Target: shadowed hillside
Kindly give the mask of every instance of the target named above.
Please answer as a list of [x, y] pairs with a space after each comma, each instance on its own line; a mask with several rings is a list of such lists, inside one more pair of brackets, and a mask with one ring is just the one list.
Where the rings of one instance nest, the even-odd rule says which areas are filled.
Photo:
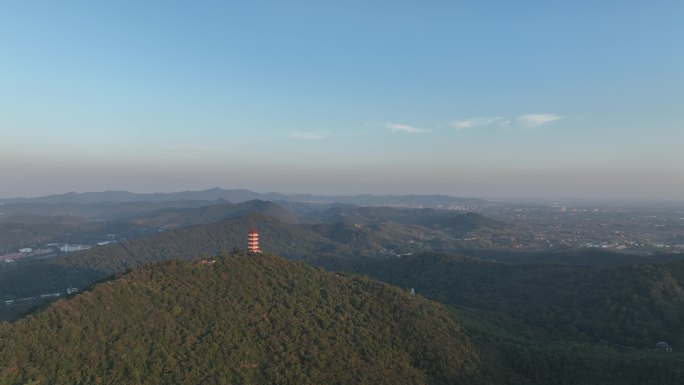
[[542, 328], [553, 334], [594, 343], [604, 343], [651, 349], [657, 341], [664, 340], [684, 347], [684, 261], [659, 264], [605, 267], [540, 264], [517, 264], [499, 263], [456, 255], [422, 254], [417, 256], [380, 260], [320, 260], [319, 263], [335, 269], [359, 272], [401, 287], [415, 287], [418, 292], [440, 302], [460, 306], [504, 313], [529, 325]]

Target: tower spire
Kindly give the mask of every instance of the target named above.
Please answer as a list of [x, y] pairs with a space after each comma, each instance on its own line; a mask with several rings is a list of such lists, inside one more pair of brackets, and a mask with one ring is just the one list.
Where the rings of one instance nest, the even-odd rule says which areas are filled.
[[261, 250], [259, 248], [259, 235], [255, 228], [251, 228], [249, 232], [248, 233], [248, 252], [251, 253], [261, 253]]

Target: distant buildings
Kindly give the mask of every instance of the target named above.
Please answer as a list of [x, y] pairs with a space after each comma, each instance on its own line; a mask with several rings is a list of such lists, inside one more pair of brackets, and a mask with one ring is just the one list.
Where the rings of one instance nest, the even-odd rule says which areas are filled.
[[53, 252], [53, 249], [40, 249], [26, 248], [22, 248], [16, 253], [11, 253], [0, 255], [0, 261], [7, 263], [12, 263], [28, 257], [45, 255]]
[[[25, 258], [35, 257], [40, 258], [50, 258], [55, 251], [55, 248], [50, 247], [34, 249], [32, 246], [28, 248], [21, 248], [15, 253], [11, 253], [0, 255], [0, 262], [11, 263], [19, 261]], [[91, 245], [86, 245], [78, 244], [76, 245], [64, 244], [60, 246], [53, 243], [46, 246], [59, 246], [59, 251], [65, 253], [91, 249]]]

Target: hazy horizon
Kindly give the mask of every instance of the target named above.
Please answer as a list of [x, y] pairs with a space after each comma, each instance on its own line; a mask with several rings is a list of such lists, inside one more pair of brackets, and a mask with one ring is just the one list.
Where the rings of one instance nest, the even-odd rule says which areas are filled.
[[528, 1], [490, 5], [479, 2], [398, 2], [325, 4], [306, 1], [271, 4], [178, 1], [105, 3], [33, 1], [5, 3], [0, 14], [0, 90], [0, 198], [92, 191], [119, 190], [142, 192], [201, 190], [218, 186], [268, 192], [338, 195], [364, 194], [433, 194], [504, 199], [684, 201], [684, 113], [684, 58], [683, 3], [674, 1], [634, 2], [615, 1], [542, 4]]
[[140, 191], [116, 189], [103, 190], [63, 191], [45, 194], [16, 196], [0, 196], [0, 201], [16, 199], [29, 199], [72, 194], [80, 194], [122, 192], [138, 194], [165, 194], [195, 192], [200, 192], [214, 189], [231, 190], [245, 190], [260, 194], [305, 195], [309, 194], [324, 197], [342, 196], [349, 197], [366, 195], [381, 196], [406, 196], [415, 195], [422, 196], [441, 195], [464, 199], [480, 199], [503, 203], [516, 204], [566, 205], [616, 207], [646, 207], [663, 205], [677, 208], [684, 207], [684, 200], [672, 199], [642, 199], [628, 198], [562, 197], [518, 196], [499, 196], [465, 195], [442, 193], [378, 192], [328, 193], [320, 193], [305, 191], [256, 190], [242, 187], [214, 187], [207, 188], [170, 190], [144, 190]]

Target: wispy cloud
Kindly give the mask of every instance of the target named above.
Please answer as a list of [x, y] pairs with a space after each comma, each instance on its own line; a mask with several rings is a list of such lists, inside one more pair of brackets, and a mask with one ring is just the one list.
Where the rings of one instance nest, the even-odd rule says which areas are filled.
[[430, 129], [424, 129], [408, 125], [395, 123], [386, 123], [385, 126], [388, 129], [392, 131], [412, 134], [425, 133], [432, 131]]
[[549, 123], [562, 119], [561, 116], [554, 114], [525, 114], [514, 117], [479, 117], [453, 121], [454, 122], [449, 123], [449, 126], [458, 130], [463, 130], [476, 127], [491, 126], [495, 125], [502, 128], [508, 128], [516, 123], [520, 126], [531, 129], [537, 128]]
[[561, 116], [553, 114], [527, 114], [525, 115], [521, 115], [516, 118], [517, 122], [523, 125], [528, 128], [537, 128], [541, 126], [551, 122], [556, 121], [562, 118]]
[[324, 131], [320, 132], [295, 132], [290, 134], [289, 137], [294, 139], [315, 140], [322, 139], [330, 135], [330, 132]]
[[493, 124], [502, 120], [502, 118], [498, 117], [479, 117], [477, 118], [473, 118], [462, 120], [458, 120], [450, 123], [450, 126], [457, 129], [457, 130], [461, 130], [481, 126], [487, 126]]

